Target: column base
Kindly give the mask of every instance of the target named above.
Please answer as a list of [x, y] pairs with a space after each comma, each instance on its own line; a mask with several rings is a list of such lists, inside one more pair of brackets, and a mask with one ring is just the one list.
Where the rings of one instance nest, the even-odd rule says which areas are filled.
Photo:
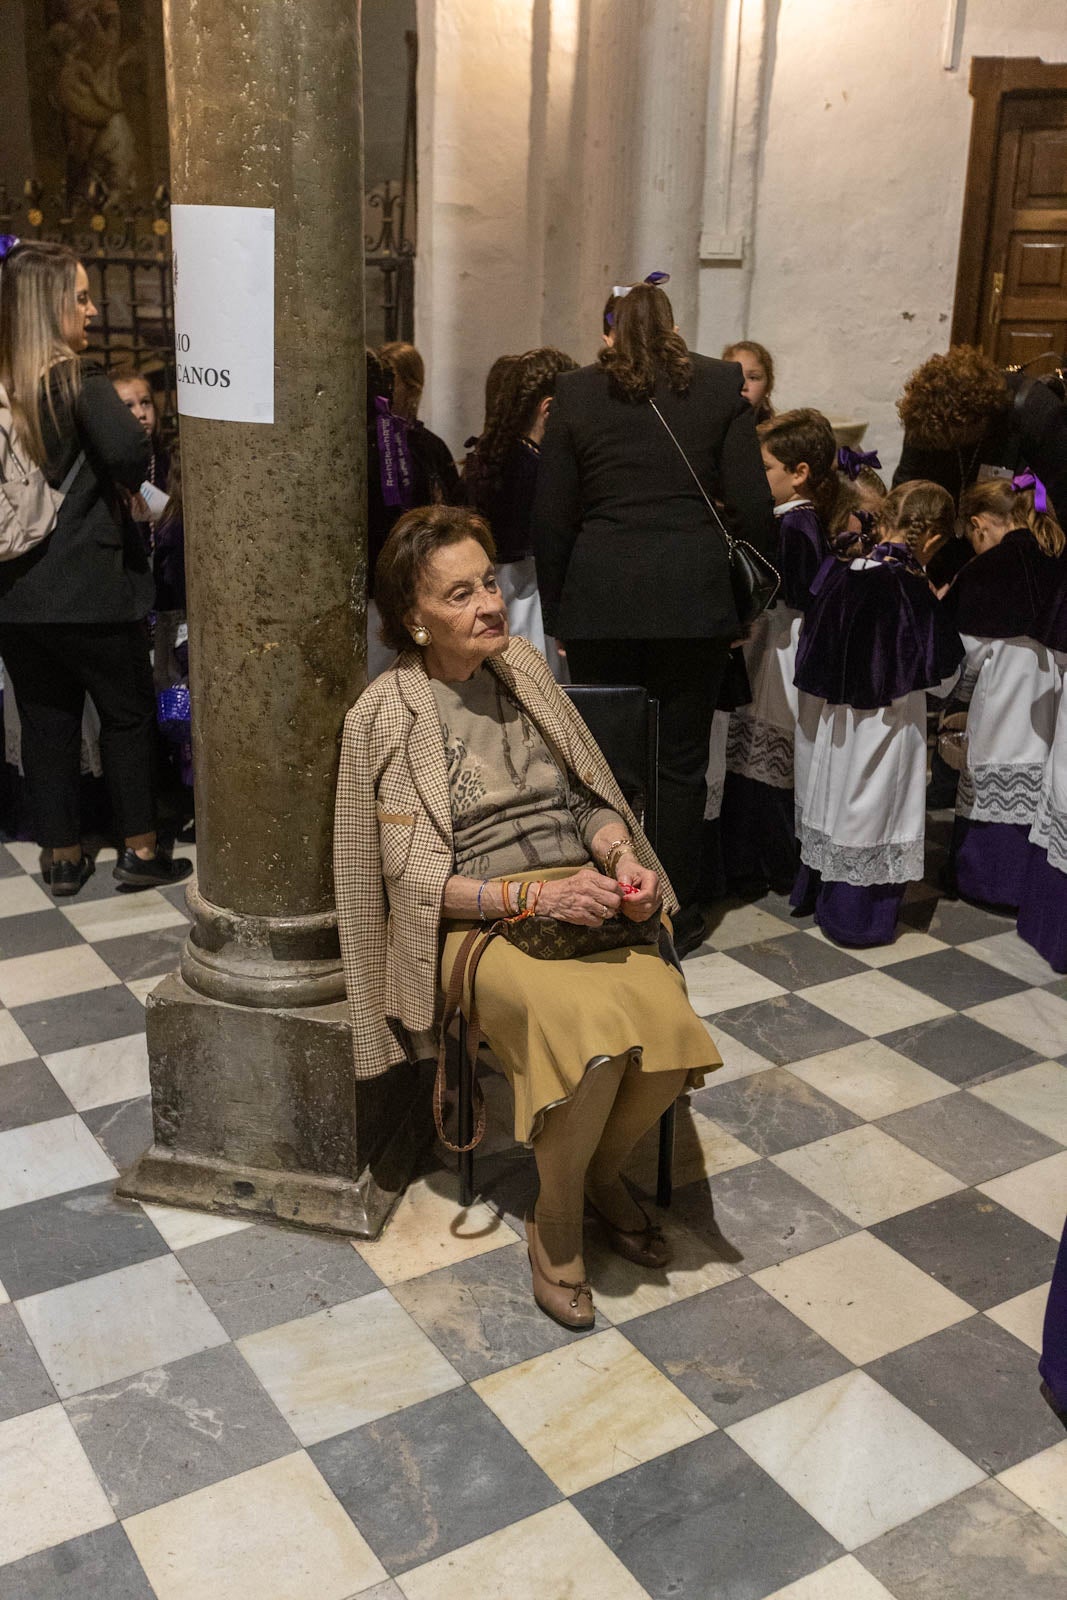
[[294, 1009], [244, 1007], [205, 997], [174, 973], [149, 996], [146, 1019], [152, 1089], [154, 1144], [119, 1181], [116, 1193], [125, 1198], [188, 1207], [365, 1238], [378, 1235], [432, 1132], [428, 1079], [433, 1067], [400, 1066], [382, 1078], [365, 1081], [354, 1078], [349, 1024], [344, 1003]]

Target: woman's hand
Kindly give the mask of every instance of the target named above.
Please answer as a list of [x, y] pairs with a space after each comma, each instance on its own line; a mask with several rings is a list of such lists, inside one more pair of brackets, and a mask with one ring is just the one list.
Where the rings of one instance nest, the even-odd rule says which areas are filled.
[[610, 917], [617, 915], [624, 898], [617, 882], [591, 868], [583, 868], [568, 878], [546, 882], [537, 904], [537, 915], [547, 915], [561, 921], [586, 926], [597, 927]]
[[623, 855], [617, 864], [616, 871], [619, 885], [632, 892], [623, 892], [621, 908], [623, 915], [635, 921], [644, 921], [662, 906], [662, 898], [658, 876], [653, 870], [643, 866], [633, 855]]

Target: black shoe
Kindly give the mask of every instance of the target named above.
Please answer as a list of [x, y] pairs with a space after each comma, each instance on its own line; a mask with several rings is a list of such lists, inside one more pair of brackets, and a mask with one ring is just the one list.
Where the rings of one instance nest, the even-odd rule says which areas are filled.
[[674, 946], [679, 959], [683, 959], [699, 947], [704, 941], [706, 929], [706, 918], [699, 906], [691, 905], [680, 909], [673, 920], [674, 934]]
[[152, 858], [142, 859], [131, 849], [125, 849], [119, 857], [113, 870], [113, 877], [124, 885], [135, 888], [163, 887], [175, 885], [191, 875], [193, 868], [193, 863], [186, 858], [172, 859], [158, 851]]
[[54, 860], [49, 868], [43, 870], [44, 879], [50, 886], [53, 897], [71, 897], [77, 894], [92, 875], [95, 869], [95, 863], [90, 856], [83, 854], [79, 861]]

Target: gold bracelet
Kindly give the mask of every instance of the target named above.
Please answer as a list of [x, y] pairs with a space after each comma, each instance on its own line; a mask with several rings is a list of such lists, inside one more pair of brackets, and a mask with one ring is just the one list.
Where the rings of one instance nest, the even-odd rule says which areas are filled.
[[633, 841], [629, 836], [614, 841], [609, 845], [604, 858], [604, 870], [606, 875], [614, 876], [618, 861], [622, 854], [628, 849], [632, 849]]

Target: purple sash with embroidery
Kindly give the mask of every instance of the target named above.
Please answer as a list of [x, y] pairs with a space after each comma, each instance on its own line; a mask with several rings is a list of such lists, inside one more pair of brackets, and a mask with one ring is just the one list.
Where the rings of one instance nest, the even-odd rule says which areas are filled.
[[387, 398], [378, 395], [375, 399], [376, 422], [381, 490], [384, 504], [393, 508], [410, 508], [413, 502], [413, 478], [410, 453], [407, 436], [408, 424], [393, 413]]

